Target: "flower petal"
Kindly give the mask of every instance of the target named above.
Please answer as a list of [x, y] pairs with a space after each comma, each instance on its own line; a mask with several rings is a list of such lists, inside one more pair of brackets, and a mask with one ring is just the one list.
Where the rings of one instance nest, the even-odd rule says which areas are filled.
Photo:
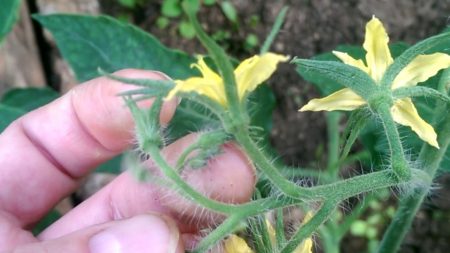
[[274, 228], [268, 219], [265, 220], [266, 223], [267, 231], [269, 235], [270, 240], [272, 244], [272, 245], [276, 245], [276, 233]]
[[415, 107], [410, 98], [406, 98], [402, 99], [397, 99], [391, 109], [391, 113], [393, 117], [394, 121], [402, 125], [408, 126], [423, 140], [432, 146], [439, 148], [437, 140], [437, 135], [434, 130], [433, 127], [423, 120], [419, 115]]
[[310, 101], [304, 106], [299, 111], [319, 111], [323, 110], [328, 111], [340, 110], [349, 111], [353, 110], [367, 103], [358, 95], [348, 88], [344, 88], [324, 98], [318, 99], [314, 99]]
[[450, 67], [450, 55], [443, 53], [433, 53], [435, 54], [423, 55], [419, 55], [415, 58], [404, 68], [401, 71], [396, 77], [393, 82], [391, 88], [396, 89], [402, 87], [414, 86], [418, 83], [425, 81], [429, 78], [437, 74], [437, 72], [443, 69]]
[[365, 64], [361, 59], [355, 59], [352, 57], [347, 53], [336, 51], [332, 51], [333, 54], [341, 60], [345, 64], [353, 66], [367, 73], [369, 73], [369, 70]]
[[180, 92], [195, 92], [201, 95], [206, 96], [224, 106], [226, 106], [226, 99], [224, 90], [223, 85], [221, 81], [217, 83], [212, 81], [205, 78], [197, 77], [193, 77], [185, 80], [176, 80], [175, 82], [176, 86], [172, 89], [166, 97], [165, 100], [169, 100], [173, 97]]
[[253, 253], [253, 249], [252, 251], [250, 248], [245, 241], [245, 240], [238, 236], [233, 234], [231, 234], [224, 242], [224, 247], [225, 253]]
[[311, 237], [310, 237], [306, 239], [292, 252], [295, 253], [312, 253], [313, 242]]
[[366, 29], [365, 40], [363, 46], [366, 51], [366, 61], [370, 72], [370, 76], [377, 82], [379, 82], [384, 74], [385, 71], [390, 64], [392, 64], [393, 60], [388, 46], [389, 38], [380, 20], [374, 17], [366, 25]]
[[235, 70], [234, 73], [236, 78], [239, 98], [242, 99], [247, 92], [252, 91], [260, 84], [269, 78], [273, 73], [276, 69], [278, 62], [286, 62], [289, 58], [288, 56], [280, 55], [272, 53], [266, 53], [262, 55], [256, 55], [243, 61]]
[[191, 67], [195, 67], [196, 68], [200, 71], [202, 75], [205, 79], [210, 80], [215, 82], [219, 82], [222, 80], [220, 76], [212, 70], [209, 67], [205, 62], [202, 56], [200, 56], [199, 55], [197, 64], [192, 64]]

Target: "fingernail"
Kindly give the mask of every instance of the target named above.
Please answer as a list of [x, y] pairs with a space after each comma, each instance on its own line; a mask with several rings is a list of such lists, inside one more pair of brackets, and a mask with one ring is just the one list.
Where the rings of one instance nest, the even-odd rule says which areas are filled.
[[158, 75], [164, 79], [169, 80], [174, 80], [166, 74], [162, 72], [158, 71], [151, 71], [154, 73]]
[[179, 239], [179, 235], [177, 230], [172, 228], [173, 225], [168, 223], [165, 219], [154, 215], [142, 215], [126, 220], [118, 222], [93, 236], [89, 241], [89, 247], [90, 253], [138, 253], [153, 252], [157, 253], [170, 252], [175, 252], [177, 248]]

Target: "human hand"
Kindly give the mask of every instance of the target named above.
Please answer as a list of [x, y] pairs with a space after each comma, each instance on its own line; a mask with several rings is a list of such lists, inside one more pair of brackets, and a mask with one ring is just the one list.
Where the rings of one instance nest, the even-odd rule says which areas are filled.
[[[36, 237], [27, 230], [40, 219], [61, 199], [75, 190], [82, 178], [98, 165], [120, 153], [132, 144], [133, 124], [132, 116], [117, 93], [134, 87], [101, 77], [78, 86], [57, 100], [22, 117], [11, 124], [0, 136], [0, 252], [67, 253], [116, 253], [151, 252], [155, 253], [182, 252], [195, 244], [201, 230], [213, 226], [221, 219], [219, 215], [201, 211], [197, 206], [154, 184], [137, 182], [129, 172], [124, 172], [112, 182], [90, 198], [79, 205]], [[230, 203], [241, 203], [250, 200], [255, 181], [254, 172], [243, 154], [232, 144], [224, 144], [222, 153], [209, 161], [206, 167], [200, 170], [187, 170], [184, 178], [196, 189], [217, 200]], [[195, 139], [196, 135], [192, 133], [165, 148], [164, 153], [168, 159], [176, 161], [178, 154]], [[116, 75], [129, 78], [140, 78], [163, 79], [163, 75], [156, 72], [129, 69], [117, 72]], [[169, 101], [164, 104], [160, 117], [163, 123], [168, 123], [175, 111], [176, 101]], [[151, 161], [144, 163], [152, 168]]]

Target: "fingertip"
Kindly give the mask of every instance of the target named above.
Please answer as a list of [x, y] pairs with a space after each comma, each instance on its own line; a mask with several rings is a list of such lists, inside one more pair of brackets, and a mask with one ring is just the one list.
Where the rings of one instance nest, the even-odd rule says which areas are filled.
[[119, 252], [128, 253], [153, 252], [157, 253], [176, 252], [183, 252], [183, 247], [179, 232], [174, 221], [167, 217], [156, 214], [146, 214], [137, 216], [117, 223], [107, 228], [96, 234], [89, 239], [88, 245], [90, 253], [102, 253]]
[[212, 198], [224, 202], [237, 204], [249, 201], [252, 195], [256, 181], [256, 176], [254, 168], [245, 154], [235, 143], [229, 142], [222, 146], [222, 152], [215, 157], [209, 160], [206, 167], [200, 170], [192, 170], [187, 173], [187, 179], [193, 186], [199, 186]]
[[[81, 85], [70, 91], [72, 103], [78, 117], [83, 124], [99, 142], [109, 149], [116, 151], [120, 151], [129, 146], [132, 141], [134, 124], [130, 111], [126, 106], [122, 98], [117, 95], [122, 92], [137, 89], [135, 85], [121, 83], [106, 77], [101, 77], [89, 81]], [[126, 78], [143, 79], [166, 80], [167, 76], [160, 72], [135, 69], [123, 69], [114, 73], [114, 75]], [[177, 104], [177, 100], [171, 100], [164, 103], [161, 111], [160, 118], [162, 124], [167, 124], [174, 115]], [[153, 100], [147, 100], [139, 103], [140, 107], [145, 108], [151, 106]]]

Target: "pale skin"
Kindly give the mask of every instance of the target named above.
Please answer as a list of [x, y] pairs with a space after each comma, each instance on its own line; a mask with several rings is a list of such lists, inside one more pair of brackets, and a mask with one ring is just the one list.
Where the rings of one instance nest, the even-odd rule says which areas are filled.
[[[119, 253], [150, 252], [155, 253], [182, 252], [197, 243], [199, 231], [213, 226], [220, 220], [219, 216], [200, 211], [198, 207], [183, 200], [174, 193], [163, 189], [153, 183], [140, 183], [128, 172], [122, 173], [111, 183], [67, 214], [35, 238], [28, 230], [61, 200], [77, 188], [81, 179], [98, 165], [127, 149], [133, 141], [133, 120], [118, 93], [136, 87], [101, 77], [78, 86], [57, 100], [25, 115], [11, 124], [0, 136], [0, 252], [41, 253], [102, 253], [106, 252]], [[187, 170], [183, 177], [195, 187], [212, 198], [229, 203], [243, 203], [250, 199], [255, 182], [254, 170], [244, 155], [234, 144], [229, 143], [223, 146], [223, 152], [209, 162], [205, 168], [193, 171]], [[182, 150], [193, 141], [196, 135], [191, 134], [166, 147], [163, 152], [169, 161], [175, 161]], [[129, 69], [116, 72], [119, 76], [131, 78], [165, 79], [164, 75], [157, 72]], [[165, 101], [160, 117], [162, 123], [167, 124], [173, 116], [178, 101]], [[151, 100], [139, 106], [150, 106]], [[151, 169], [151, 161], [145, 165]]]

